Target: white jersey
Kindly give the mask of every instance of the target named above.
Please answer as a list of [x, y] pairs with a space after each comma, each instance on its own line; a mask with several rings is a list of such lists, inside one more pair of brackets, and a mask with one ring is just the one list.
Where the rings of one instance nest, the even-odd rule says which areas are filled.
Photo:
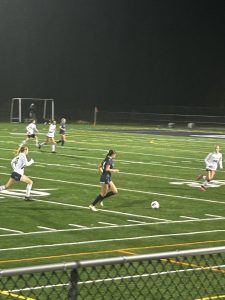
[[50, 124], [49, 129], [47, 135], [47, 137], [49, 137], [53, 138], [55, 136], [56, 126], [55, 124]]
[[222, 155], [221, 153], [211, 152], [213, 153], [209, 153], [205, 159], [206, 167], [206, 169], [209, 169], [215, 171], [217, 170], [219, 164], [220, 169], [221, 168], [223, 168]]
[[19, 153], [17, 156], [12, 159], [11, 164], [12, 167], [14, 172], [19, 173], [17, 174], [23, 175], [24, 173], [24, 167], [31, 165], [34, 162], [32, 158], [29, 162], [27, 159], [26, 155], [23, 153]]
[[26, 128], [27, 132], [27, 135], [32, 135], [36, 133], [37, 132], [38, 132], [36, 125], [34, 123], [30, 123]]

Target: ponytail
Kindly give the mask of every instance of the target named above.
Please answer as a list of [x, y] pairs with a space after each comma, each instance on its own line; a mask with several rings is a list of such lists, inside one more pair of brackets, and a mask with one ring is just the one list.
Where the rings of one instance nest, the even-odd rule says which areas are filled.
[[106, 154], [106, 158], [110, 156], [111, 156], [116, 153], [116, 151], [111, 149], [110, 151], [109, 149], [107, 156]]
[[17, 154], [22, 153], [27, 149], [29, 148], [26, 146], [22, 146], [20, 147], [15, 151], [15, 155], [19, 155]]

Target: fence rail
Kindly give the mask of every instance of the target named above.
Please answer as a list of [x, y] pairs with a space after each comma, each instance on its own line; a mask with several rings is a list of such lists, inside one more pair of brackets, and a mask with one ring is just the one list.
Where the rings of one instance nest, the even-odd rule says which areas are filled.
[[164, 300], [173, 299], [193, 299], [197, 300], [218, 299], [225, 298], [225, 247], [216, 247], [212, 248], [195, 249], [182, 251], [173, 251], [153, 254], [137, 255], [81, 261], [69, 263], [63, 263], [20, 268], [6, 269], [0, 270], [0, 299], [11, 299], [44, 300], [49, 299], [54, 300], [69, 299], [67, 300], [83, 299], [87, 300], [110, 299], [130, 299]]

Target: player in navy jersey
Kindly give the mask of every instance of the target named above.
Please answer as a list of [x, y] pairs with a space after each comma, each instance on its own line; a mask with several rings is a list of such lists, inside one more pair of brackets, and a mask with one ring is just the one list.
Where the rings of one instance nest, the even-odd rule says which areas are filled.
[[66, 131], [66, 119], [64, 118], [62, 118], [60, 123], [59, 130], [60, 128], [59, 132], [61, 136], [61, 139], [57, 141], [57, 143], [61, 143], [62, 148], [63, 147], [65, 143], [66, 139], [66, 135], [65, 137]]
[[0, 191], [2, 191], [9, 188], [14, 185], [14, 183], [19, 181], [27, 183], [25, 200], [30, 200], [30, 195], [33, 183], [33, 182], [29, 177], [24, 174], [24, 167], [29, 166], [34, 163], [34, 160], [32, 159], [28, 161], [27, 159], [28, 151], [28, 147], [24, 146], [21, 147], [16, 150], [16, 156], [12, 159], [11, 164], [13, 171], [10, 178], [6, 184], [1, 186], [0, 187]]
[[113, 160], [116, 156], [116, 154], [115, 150], [109, 150], [109, 151], [105, 158], [99, 166], [99, 170], [101, 173], [100, 181], [101, 187], [100, 193], [93, 202], [89, 206], [89, 208], [93, 211], [97, 211], [96, 207], [96, 204], [100, 202], [100, 205], [103, 206], [103, 199], [107, 198], [114, 195], [118, 193], [118, 191], [115, 185], [111, 179], [111, 173], [114, 172], [119, 172], [119, 170], [113, 168]]

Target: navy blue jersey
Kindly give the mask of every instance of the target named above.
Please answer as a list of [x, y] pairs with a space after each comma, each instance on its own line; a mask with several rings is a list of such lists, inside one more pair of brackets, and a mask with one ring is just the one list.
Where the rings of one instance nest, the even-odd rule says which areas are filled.
[[102, 168], [103, 171], [101, 175], [100, 182], [103, 183], [109, 184], [111, 180], [111, 173], [110, 171], [106, 171], [106, 166], [109, 165], [111, 170], [113, 167], [113, 163], [112, 158], [107, 156], [102, 162], [101, 164]]
[[102, 164], [103, 173], [107, 173], [111, 174], [111, 173], [110, 171], [106, 171], [106, 166], [109, 165], [110, 165], [110, 169], [114, 168], [113, 167], [113, 161], [111, 157], [108, 156], [102, 161], [101, 166]]
[[65, 134], [65, 132], [66, 128], [65, 123], [61, 123], [60, 128], [60, 134]]

